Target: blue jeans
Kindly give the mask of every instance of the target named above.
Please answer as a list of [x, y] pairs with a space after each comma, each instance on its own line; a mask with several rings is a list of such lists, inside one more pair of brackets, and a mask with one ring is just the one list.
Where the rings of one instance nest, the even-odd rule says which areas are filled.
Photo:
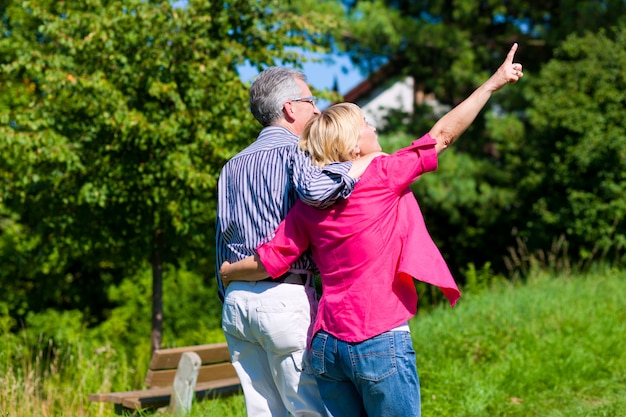
[[393, 417], [420, 417], [420, 388], [416, 365], [416, 355], [412, 345], [410, 333], [406, 331], [389, 331], [359, 343], [344, 342], [321, 330], [313, 338], [310, 352], [312, 370], [316, 377], [324, 404], [330, 415], [334, 417], [376, 416]]

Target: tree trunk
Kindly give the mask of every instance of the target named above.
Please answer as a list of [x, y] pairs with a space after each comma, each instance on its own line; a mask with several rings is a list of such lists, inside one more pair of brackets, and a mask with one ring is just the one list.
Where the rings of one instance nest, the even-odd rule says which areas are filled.
[[163, 267], [162, 262], [162, 234], [158, 230], [155, 236], [155, 247], [151, 261], [153, 281], [152, 282], [152, 319], [151, 342], [151, 354], [161, 346], [163, 327], [162, 285], [163, 276], [162, 271]]

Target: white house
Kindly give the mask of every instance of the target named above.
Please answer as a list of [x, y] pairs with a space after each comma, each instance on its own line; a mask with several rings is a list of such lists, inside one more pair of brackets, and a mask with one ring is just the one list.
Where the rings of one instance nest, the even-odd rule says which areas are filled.
[[412, 115], [415, 105], [430, 105], [437, 114], [442, 114], [449, 110], [449, 106], [441, 105], [432, 94], [424, 94], [422, 89], [416, 88], [414, 79], [410, 76], [399, 76], [394, 74], [394, 69], [390, 66], [385, 66], [371, 75], [366, 79], [344, 95], [344, 101], [354, 103], [360, 106], [369, 123], [379, 128], [384, 127], [386, 115], [392, 110], [398, 110]]

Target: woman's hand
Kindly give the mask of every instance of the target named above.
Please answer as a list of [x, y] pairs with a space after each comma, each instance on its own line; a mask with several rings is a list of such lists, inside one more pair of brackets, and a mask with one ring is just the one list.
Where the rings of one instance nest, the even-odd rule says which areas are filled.
[[231, 282], [236, 281], [256, 282], [268, 278], [268, 273], [257, 255], [253, 255], [233, 263], [226, 261], [222, 263], [219, 271], [224, 287], [227, 287]]
[[514, 57], [518, 47], [518, 43], [513, 44], [504, 61], [495, 73], [486, 81], [480, 86], [467, 98], [438, 120], [430, 131], [430, 136], [437, 141], [435, 148], [438, 154], [439, 154], [454, 143], [459, 137], [471, 124], [490, 98], [493, 93], [499, 90], [509, 83], [515, 83], [524, 76], [522, 64], [514, 62]]
[[514, 43], [511, 48], [502, 64], [489, 80], [493, 85], [493, 91], [497, 91], [509, 83], [515, 83], [524, 76], [522, 64], [513, 61], [516, 52], [518, 48], [518, 44]]
[[225, 288], [230, 284], [231, 280], [229, 279], [229, 275], [231, 268], [231, 263], [227, 261], [223, 262], [223, 263], [220, 268], [220, 276], [223, 284]]

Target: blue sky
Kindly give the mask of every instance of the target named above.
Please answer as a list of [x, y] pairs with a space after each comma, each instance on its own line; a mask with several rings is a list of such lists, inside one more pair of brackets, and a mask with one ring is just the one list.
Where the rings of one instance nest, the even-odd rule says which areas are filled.
[[[348, 57], [340, 55], [331, 55], [307, 54], [307, 56], [322, 59], [322, 62], [305, 62], [302, 69], [307, 76], [308, 83], [318, 89], [332, 89], [336, 79], [340, 94], [345, 94], [361, 82], [365, 78], [358, 69], [353, 66]], [[257, 70], [249, 66], [242, 66], [240, 69], [240, 74], [243, 81], [248, 81], [258, 74]]]

